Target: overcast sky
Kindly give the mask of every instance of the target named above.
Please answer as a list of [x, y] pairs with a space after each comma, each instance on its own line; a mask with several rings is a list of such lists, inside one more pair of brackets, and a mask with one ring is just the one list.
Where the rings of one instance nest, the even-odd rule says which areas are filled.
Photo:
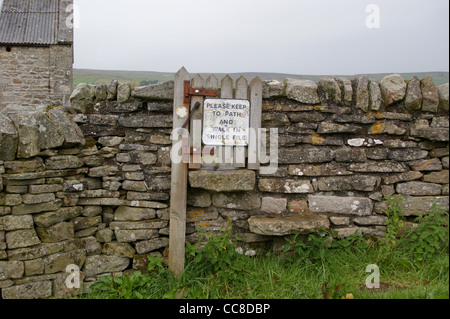
[[[340, 74], [449, 71], [449, 0], [73, 0], [79, 8], [80, 25], [75, 31], [75, 68], [176, 72], [182, 65], [190, 72], [270, 72], [300, 74]], [[376, 24], [376, 11], [365, 12], [369, 4], [375, 4], [379, 10], [379, 28], [368, 28], [366, 21]]]

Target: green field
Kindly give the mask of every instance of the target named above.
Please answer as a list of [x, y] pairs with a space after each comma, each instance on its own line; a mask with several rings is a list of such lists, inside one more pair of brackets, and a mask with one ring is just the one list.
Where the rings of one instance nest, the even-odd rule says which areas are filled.
[[[74, 69], [74, 74], [73, 78], [75, 86], [81, 83], [97, 84], [102, 83], [108, 84], [114, 79], [121, 81], [129, 81], [137, 87], [142, 81], [157, 81], [159, 83], [174, 79], [174, 73], [167, 72], [135, 71], [94, 70], [82, 69]], [[317, 81], [329, 75], [302, 75], [275, 73], [250, 72], [245, 72], [241, 73], [232, 73], [228, 74], [234, 79], [237, 79], [241, 74], [250, 79], [258, 75], [263, 80], [282, 80], [286, 78], [311, 79], [309, 80]], [[428, 75], [432, 76], [436, 85], [440, 85], [449, 82], [449, 72], [424, 72], [420, 73], [400, 73], [406, 81], [416, 75], [420, 79]], [[389, 74], [385, 73], [381, 73], [379, 74], [365, 74], [371, 79], [379, 81], [385, 76]], [[221, 80], [226, 74], [224, 73], [215, 73], [214, 75]], [[351, 79], [359, 75], [346, 75], [345, 77]], [[210, 73], [200, 73], [205, 78], [212, 74]], [[339, 75], [331, 75], [334, 76], [341, 76]]]

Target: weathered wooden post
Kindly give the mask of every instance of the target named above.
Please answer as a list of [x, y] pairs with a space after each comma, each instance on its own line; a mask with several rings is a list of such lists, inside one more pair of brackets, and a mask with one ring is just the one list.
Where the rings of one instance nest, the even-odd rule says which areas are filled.
[[[184, 269], [185, 251], [186, 215], [187, 187], [187, 182], [188, 164], [181, 161], [175, 163], [172, 159], [171, 174], [171, 186], [170, 209], [170, 227], [169, 250], [169, 269], [178, 277]], [[173, 130], [181, 129], [186, 120], [176, 115], [177, 108], [183, 105], [184, 91], [184, 82], [189, 80], [189, 74], [183, 66], [175, 76], [174, 85], [174, 99], [173, 126]], [[178, 133], [178, 139], [173, 141], [172, 147], [181, 140], [182, 136]]]

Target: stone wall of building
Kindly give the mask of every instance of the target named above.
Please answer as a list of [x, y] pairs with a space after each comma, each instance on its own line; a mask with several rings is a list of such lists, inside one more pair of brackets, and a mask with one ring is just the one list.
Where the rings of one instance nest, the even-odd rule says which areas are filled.
[[[102, 275], [146, 268], [147, 255], [168, 257], [171, 162], [170, 158], [173, 103], [173, 81], [134, 89], [129, 84], [113, 81], [109, 86], [80, 84], [72, 93], [70, 109], [49, 108], [43, 112], [0, 114], [0, 286], [2, 298], [32, 298], [63, 297], [79, 293]], [[264, 82], [262, 128], [279, 128], [278, 170], [270, 176], [245, 169], [227, 170], [217, 169], [189, 170], [186, 240], [196, 243], [198, 230], [220, 231], [231, 224], [245, 253], [252, 254], [262, 249], [281, 250], [285, 236], [296, 233], [307, 234], [322, 228], [331, 229], [339, 236], [345, 237], [357, 232], [370, 236], [382, 236], [385, 231], [386, 195], [403, 194], [404, 218], [410, 225], [414, 216], [429, 212], [433, 201], [437, 201], [444, 210], [449, 210], [449, 147], [448, 83], [437, 88], [429, 78], [404, 81], [400, 76], [392, 75], [377, 83], [362, 76], [353, 80], [325, 78], [319, 82], [287, 79], [282, 83], [275, 81]], [[69, 289], [65, 284], [67, 266], [74, 264], [81, 269], [83, 285], [81, 289]]]
[[66, 45], [38, 46], [0, 46], [0, 112], [9, 105], [13, 108], [17, 108], [17, 106], [35, 106], [67, 103], [72, 91], [72, 70], [73, 58], [72, 45]]

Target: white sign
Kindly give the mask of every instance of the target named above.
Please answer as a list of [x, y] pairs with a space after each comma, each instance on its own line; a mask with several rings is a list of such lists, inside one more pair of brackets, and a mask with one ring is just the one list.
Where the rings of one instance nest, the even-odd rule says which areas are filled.
[[249, 134], [250, 112], [250, 103], [248, 100], [226, 99], [205, 99], [203, 106], [203, 123], [202, 138], [203, 144], [211, 146], [248, 146]]

